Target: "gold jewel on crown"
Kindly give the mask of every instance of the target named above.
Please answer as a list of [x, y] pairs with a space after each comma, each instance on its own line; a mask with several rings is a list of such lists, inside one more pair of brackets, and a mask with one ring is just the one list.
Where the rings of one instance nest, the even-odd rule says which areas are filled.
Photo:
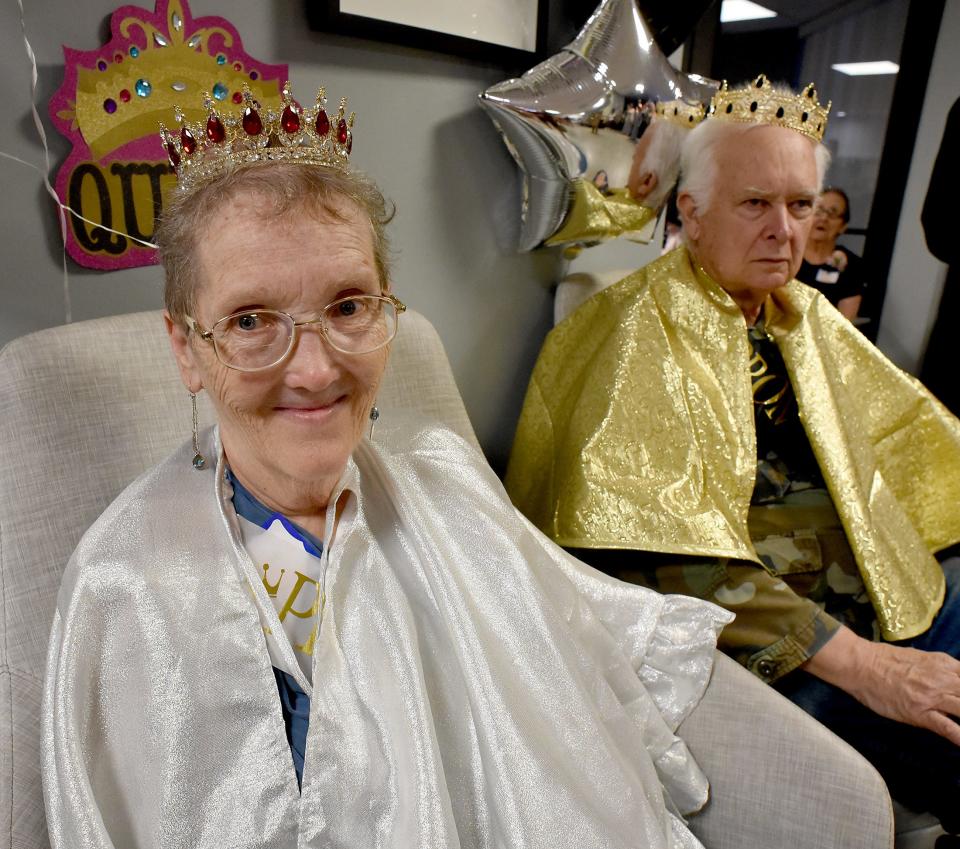
[[700, 103], [691, 104], [681, 100], [657, 102], [655, 109], [658, 117], [686, 128], [692, 128], [702, 121], [706, 113], [704, 105]]
[[205, 92], [203, 96], [207, 119], [193, 124], [187, 121], [179, 107], [175, 111], [178, 129], [172, 131], [160, 124], [161, 141], [177, 174], [179, 190], [187, 190], [232, 166], [256, 161], [283, 161], [347, 169], [352, 148], [355, 113], [345, 116], [347, 98], [341, 98], [337, 113], [331, 117], [327, 111], [325, 89], [319, 88], [314, 106], [305, 109], [293, 98], [290, 82], [283, 85], [280, 111], [265, 110], [254, 98], [248, 86], [243, 87], [243, 102], [239, 110], [226, 111]]
[[730, 90], [725, 80], [712, 100], [708, 114], [711, 120], [723, 120], [741, 123], [765, 123], [792, 129], [818, 142], [822, 140], [832, 102], [823, 107], [819, 102], [813, 83], [808, 84], [800, 94], [778, 92], [764, 75], [760, 75], [749, 85], [742, 88]]

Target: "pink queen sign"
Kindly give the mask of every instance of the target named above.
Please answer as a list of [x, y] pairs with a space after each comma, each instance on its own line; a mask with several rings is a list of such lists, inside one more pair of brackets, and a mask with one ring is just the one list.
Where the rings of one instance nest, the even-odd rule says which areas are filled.
[[72, 142], [72, 151], [58, 172], [55, 184], [60, 201], [79, 215], [68, 213], [67, 251], [83, 267], [107, 270], [153, 264], [156, 252], [148, 246], [165, 194], [174, 184], [174, 176], [158, 133], [160, 122], [174, 127], [174, 104], [179, 105], [189, 121], [204, 119], [203, 93], [226, 105], [242, 103], [241, 87], [248, 84], [255, 98], [267, 109], [280, 107], [280, 90], [287, 77], [287, 66], [259, 63], [244, 52], [239, 34], [231, 24], [219, 17], [193, 18], [185, 0], [158, 0], [153, 14], [134, 6], [119, 7], [111, 17], [111, 40], [97, 51], [77, 51], [65, 46], [65, 80], [49, 103], [50, 114], [57, 129]]

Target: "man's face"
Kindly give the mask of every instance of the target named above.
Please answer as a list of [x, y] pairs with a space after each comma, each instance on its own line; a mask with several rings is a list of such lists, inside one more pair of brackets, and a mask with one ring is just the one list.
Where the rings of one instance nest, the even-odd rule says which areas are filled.
[[721, 139], [714, 149], [717, 167], [712, 201], [706, 210], [698, 209], [689, 195], [681, 194], [679, 204], [692, 254], [706, 272], [734, 297], [762, 298], [794, 277], [802, 261], [804, 249], [812, 224], [818, 185], [814, 147], [809, 139], [790, 129], [772, 126], [759, 126]]

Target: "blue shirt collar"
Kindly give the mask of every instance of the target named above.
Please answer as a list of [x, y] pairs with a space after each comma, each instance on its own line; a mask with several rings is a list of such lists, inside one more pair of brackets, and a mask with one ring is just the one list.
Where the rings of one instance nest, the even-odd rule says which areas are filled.
[[227, 479], [233, 489], [233, 504], [237, 514], [253, 524], [265, 529], [269, 528], [275, 520], [279, 520], [288, 533], [301, 542], [307, 552], [319, 558], [322, 554], [323, 546], [322, 541], [312, 534], [289, 520], [279, 512], [273, 511], [264, 505], [243, 486], [228, 468], [226, 472]]

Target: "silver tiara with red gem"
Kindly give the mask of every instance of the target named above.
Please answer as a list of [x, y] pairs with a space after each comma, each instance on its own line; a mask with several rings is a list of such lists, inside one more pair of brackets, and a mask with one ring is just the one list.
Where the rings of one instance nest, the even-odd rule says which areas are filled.
[[236, 165], [261, 161], [280, 161], [347, 169], [352, 148], [355, 113], [345, 114], [347, 99], [341, 98], [337, 113], [328, 115], [325, 88], [319, 88], [314, 106], [304, 109], [293, 97], [290, 83], [286, 81], [282, 90], [280, 111], [263, 109], [245, 85], [243, 91], [243, 102], [238, 112], [221, 111], [218, 104], [206, 92], [203, 96], [207, 120], [193, 123], [187, 121], [179, 107], [175, 111], [177, 127], [170, 131], [161, 122], [160, 135], [170, 162], [177, 174], [179, 190], [186, 191]]

